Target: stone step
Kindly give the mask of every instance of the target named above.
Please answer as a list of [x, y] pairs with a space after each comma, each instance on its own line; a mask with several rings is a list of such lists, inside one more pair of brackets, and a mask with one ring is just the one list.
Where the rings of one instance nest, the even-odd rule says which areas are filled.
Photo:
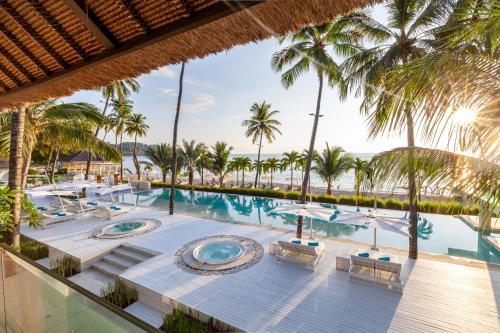
[[142, 262], [150, 258], [139, 253], [130, 251], [121, 247], [119, 247], [112, 250], [111, 253], [112, 254], [134, 262], [137, 264]]
[[124, 270], [125, 270], [137, 264], [137, 262], [111, 253], [100, 259], [104, 262], [112, 264], [119, 267]]
[[91, 269], [92, 268], [100, 272], [108, 275], [114, 278], [118, 278], [118, 276], [122, 273], [123, 273], [124, 269], [114, 264], [108, 262], [100, 261], [91, 265]]
[[75, 283], [91, 292], [100, 297], [101, 295], [101, 291], [108, 286], [108, 284], [113, 282], [115, 279], [106, 274], [100, 272], [94, 269], [88, 269], [88, 270], [70, 277], [69, 280]]
[[124, 309], [127, 312], [147, 323], [154, 327], [159, 328], [163, 325], [164, 319], [164, 314], [156, 309], [146, 304], [139, 301], [137, 301], [132, 304]]
[[137, 246], [133, 246], [129, 244], [121, 244], [120, 247], [121, 248], [131, 252], [137, 253], [143, 255], [144, 257], [151, 258], [158, 254], [156, 253], [155, 253], [145, 248], [144, 248]]

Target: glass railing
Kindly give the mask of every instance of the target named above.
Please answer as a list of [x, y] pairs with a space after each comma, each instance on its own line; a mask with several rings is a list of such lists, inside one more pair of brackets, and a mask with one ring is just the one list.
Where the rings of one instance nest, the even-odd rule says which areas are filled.
[[6, 245], [0, 243], [0, 332], [53, 332], [57, 333], [78, 332], [104, 332], [108, 333], [123, 332], [159, 332], [158, 330], [72, 283], [55, 275], [44, 267], [13, 251]]

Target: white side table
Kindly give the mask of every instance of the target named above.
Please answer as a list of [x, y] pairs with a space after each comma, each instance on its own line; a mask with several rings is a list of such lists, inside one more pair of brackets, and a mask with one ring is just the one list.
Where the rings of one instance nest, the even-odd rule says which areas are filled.
[[349, 271], [350, 267], [350, 256], [347, 254], [341, 254], [336, 257], [336, 269], [339, 270], [345, 271]]

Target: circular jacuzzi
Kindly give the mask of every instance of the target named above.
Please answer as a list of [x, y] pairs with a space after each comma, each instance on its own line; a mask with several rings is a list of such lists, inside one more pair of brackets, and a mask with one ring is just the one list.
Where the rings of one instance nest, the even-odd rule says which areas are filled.
[[100, 238], [109, 239], [127, 237], [136, 236], [155, 229], [160, 226], [161, 222], [159, 220], [146, 218], [136, 218], [132, 219], [124, 220], [96, 228], [93, 233], [92, 236], [96, 238]]
[[223, 264], [231, 262], [239, 258], [245, 254], [245, 248], [237, 242], [230, 240], [213, 240], [201, 244], [196, 247], [193, 251], [193, 256], [198, 262], [206, 264]]

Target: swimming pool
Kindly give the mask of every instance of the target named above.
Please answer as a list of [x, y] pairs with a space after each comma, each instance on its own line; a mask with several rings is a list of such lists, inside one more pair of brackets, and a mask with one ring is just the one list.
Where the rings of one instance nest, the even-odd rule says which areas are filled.
[[[293, 216], [281, 215], [270, 212], [282, 203], [292, 203], [287, 200], [228, 194], [183, 190], [177, 190], [175, 195], [176, 211], [227, 222], [241, 222], [288, 229], [296, 230], [297, 219]], [[419, 223], [419, 251], [429, 252], [464, 257], [500, 264], [500, 254], [484, 241], [480, 235], [460, 220], [452, 216], [422, 213]], [[328, 223], [315, 219], [312, 224], [313, 232], [318, 235], [338, 237], [371, 244], [373, 243], [373, 229], [338, 223]], [[154, 189], [138, 193], [136, 198], [138, 205], [153, 207], [168, 210], [169, 189]], [[377, 244], [401, 248], [408, 248], [408, 239], [402, 235], [384, 230], [377, 230]], [[395, 217], [402, 217], [405, 213], [401, 211], [387, 210], [379, 210], [380, 213]], [[130, 194], [119, 195], [119, 200], [126, 203], [133, 203]], [[307, 235], [310, 231], [310, 221], [306, 219], [304, 225], [303, 234]], [[354, 212], [356, 207], [337, 205], [341, 210]], [[368, 208], [361, 208], [361, 212], [368, 212]], [[332, 207], [326, 203], [325, 207]]]

